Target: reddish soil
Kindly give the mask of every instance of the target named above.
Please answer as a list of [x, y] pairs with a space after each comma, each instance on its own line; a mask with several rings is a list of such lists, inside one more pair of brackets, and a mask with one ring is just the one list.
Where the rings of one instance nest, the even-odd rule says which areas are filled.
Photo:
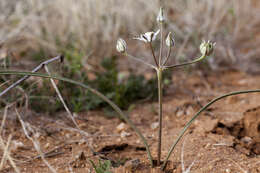
[[[184, 163], [186, 170], [194, 162], [191, 168], [192, 173], [234, 173], [241, 172], [260, 173], [260, 92], [229, 97], [214, 104], [195, 121], [185, 136], [175, 149], [170, 159], [166, 172], [173, 173], [182, 173], [181, 152], [184, 157]], [[118, 126], [123, 122], [116, 118], [108, 118], [100, 111], [81, 113], [76, 117], [80, 127], [88, 136], [83, 135], [73, 129], [72, 123], [64, 118], [67, 114], [63, 113], [49, 116], [39, 115], [35, 113], [18, 109], [24, 121], [30, 123], [40, 136], [38, 139], [47, 161], [59, 172], [63, 173], [72, 170], [76, 173], [94, 172], [89, 160], [92, 159], [96, 164], [99, 159], [109, 159], [115, 167], [110, 172], [160, 172], [159, 168], [150, 168], [144, 146], [131, 128], [125, 124], [120, 130]], [[182, 128], [201, 107], [214, 98], [228, 92], [234, 91], [260, 88], [260, 76], [252, 76], [244, 73], [232, 71], [227, 71], [207, 75], [200, 73], [189, 75], [177, 72], [173, 79], [173, 85], [167, 91], [163, 104], [163, 121], [162, 158], [166, 157], [168, 150]], [[23, 146], [12, 149], [11, 154], [21, 172], [50, 172], [34, 148], [32, 142], [25, 137], [20, 124], [15, 118], [15, 112], [10, 109], [3, 133], [3, 138], [6, 142], [10, 133], [13, 141], [22, 142]], [[157, 130], [150, 127], [157, 121], [157, 102], [137, 103], [135, 108], [128, 114], [148, 140], [153, 157], [156, 158], [157, 142]], [[8, 161], [1, 172], [14, 172]], [[4, 153], [0, 151], [0, 157]]]

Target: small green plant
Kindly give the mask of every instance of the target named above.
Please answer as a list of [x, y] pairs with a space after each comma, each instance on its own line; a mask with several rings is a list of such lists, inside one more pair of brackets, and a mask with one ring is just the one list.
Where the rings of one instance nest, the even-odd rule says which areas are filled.
[[[122, 79], [116, 65], [116, 57], [106, 58], [102, 61], [101, 65], [104, 70], [101, 72], [95, 72], [96, 79], [88, 82], [91, 87], [95, 88], [106, 96], [110, 99], [122, 109], [128, 109], [131, 104], [132, 103], [137, 100], [140, 100], [148, 98], [156, 98], [156, 94], [154, 94], [157, 89], [156, 83], [156, 77], [152, 78], [148, 80], [142, 75], [130, 74], [129, 76]], [[89, 92], [85, 96], [87, 104], [87, 110], [91, 109], [95, 109], [101, 107], [108, 107], [107, 103], [102, 100], [96, 96]], [[168, 76], [167, 80], [169, 78], [169, 74]]]
[[106, 160], [102, 161], [100, 159], [97, 165], [91, 160], [89, 160], [94, 169], [96, 173], [113, 173], [109, 170], [111, 170], [111, 164], [110, 160]]
[[[149, 98], [154, 99], [158, 96], [154, 94], [157, 89], [156, 82], [157, 82], [156, 77], [154, 77], [148, 80], [142, 75], [131, 74], [128, 76], [122, 77], [117, 67], [116, 60], [116, 56], [111, 58], [104, 58], [101, 64], [102, 70], [94, 73], [96, 79], [90, 80], [83, 72], [77, 71], [82, 74], [80, 80], [85, 83], [88, 83], [91, 87], [95, 88], [115, 103], [122, 109], [126, 110], [135, 101], [144, 99]], [[98, 97], [93, 93], [82, 90], [82, 88], [75, 87], [68, 83], [64, 83], [61, 87], [63, 91], [63, 95], [68, 99], [65, 100], [70, 100], [72, 106], [72, 110], [75, 112], [86, 110], [91, 110], [100, 108], [104, 108], [105, 110], [109, 110], [109, 105], [103, 100]], [[69, 69], [65, 69], [66, 71], [66, 76], [69, 78], [78, 78], [74, 73], [73, 75]], [[168, 72], [165, 83], [164, 81], [165, 86], [170, 84], [166, 82], [171, 78]]]
[[[164, 42], [163, 37], [164, 39], [163, 27], [165, 20], [165, 18], [163, 12], [163, 8], [160, 8], [160, 9], [159, 13], [157, 17], [157, 21], [159, 25], [160, 30], [159, 28], [156, 32], [148, 32], [144, 34], [142, 34], [138, 37], [133, 38], [139, 40], [150, 46], [152, 57], [154, 61], [155, 65], [146, 62], [129, 54], [127, 51], [127, 45], [125, 41], [123, 39], [119, 38], [116, 45], [117, 51], [121, 53], [126, 56], [143, 63], [144, 64], [150, 67], [155, 70], [157, 74], [158, 84], [158, 102], [159, 108], [158, 113], [159, 123], [158, 138], [157, 161], [157, 165], [159, 166], [161, 162], [161, 147], [162, 125], [162, 117], [163, 119], [162, 110], [162, 96], [163, 87], [162, 83], [163, 79], [163, 71], [174, 68], [185, 66], [199, 62], [212, 54], [214, 47], [215, 43], [213, 43], [209, 41], [207, 42], [203, 41], [200, 46], [200, 51], [202, 55], [198, 58], [190, 62], [174, 65], [167, 65], [168, 60], [170, 57], [172, 48], [174, 47], [175, 43], [175, 41], [172, 33], [170, 31], [168, 34], [165, 40], [165, 45], [167, 46], [168, 50], [168, 51], [165, 57], [163, 57], [163, 52]], [[160, 51], [158, 57], [155, 54], [155, 52], [152, 44], [155, 39], [156, 41], [156, 37], [160, 32]]]

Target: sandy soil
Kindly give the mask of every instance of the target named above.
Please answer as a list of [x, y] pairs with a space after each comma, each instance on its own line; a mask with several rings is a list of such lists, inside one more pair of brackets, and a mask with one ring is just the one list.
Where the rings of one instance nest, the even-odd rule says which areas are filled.
[[[186, 170], [192, 163], [191, 172], [198, 173], [230, 173], [245, 172], [260, 173], [260, 93], [229, 97], [213, 105], [196, 120], [172, 154], [166, 172], [173, 173], [182, 173], [182, 162]], [[33, 128], [39, 135], [38, 139], [47, 161], [59, 172], [63, 173], [72, 171], [78, 173], [94, 172], [89, 160], [96, 162], [100, 159], [109, 159], [113, 165], [112, 172], [160, 172], [159, 168], [150, 168], [144, 146], [132, 129], [117, 118], [108, 118], [100, 111], [81, 113], [77, 116], [77, 122], [85, 134], [76, 131], [71, 122], [65, 118], [66, 112], [49, 116], [36, 114], [36, 113], [19, 109], [24, 121], [30, 123]], [[240, 72], [229, 71], [208, 74], [198, 73], [190, 75], [179, 73], [173, 76], [173, 85], [167, 89], [167, 93], [163, 103], [163, 131], [162, 158], [165, 158], [171, 144], [185, 124], [200, 108], [215, 97], [231, 91], [260, 88], [260, 76], [252, 76]], [[32, 142], [25, 137], [20, 124], [15, 118], [15, 112], [11, 110], [8, 113], [8, 118], [3, 131], [3, 138], [6, 142], [10, 133], [12, 136], [12, 147], [11, 154], [21, 172], [50, 172], [34, 148]], [[156, 102], [146, 102], [136, 104], [135, 108], [128, 114], [148, 140], [154, 158], [156, 158], [157, 142], [157, 132], [156, 123], [158, 119]], [[1, 172], [14, 172], [8, 161]], [[4, 152], [0, 151], [1, 158]], [[180, 159], [183, 152], [183, 161]], [[17, 147], [18, 142], [22, 143]]]

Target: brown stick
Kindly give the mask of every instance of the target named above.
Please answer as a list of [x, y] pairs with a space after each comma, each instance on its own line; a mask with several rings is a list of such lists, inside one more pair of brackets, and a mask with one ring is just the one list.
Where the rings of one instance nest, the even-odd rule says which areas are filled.
[[[64, 58], [63, 55], [58, 55], [60, 56], [57, 56], [48, 60], [47, 60], [43, 62], [31, 71], [32, 72], [36, 72], [43, 68], [46, 65], [53, 62], [53, 61], [60, 60], [62, 63]], [[11, 85], [3, 91], [0, 93], [0, 97], [7, 93], [10, 90], [18, 85], [22, 82], [30, 77], [31, 76], [27, 75], [23, 77]]]

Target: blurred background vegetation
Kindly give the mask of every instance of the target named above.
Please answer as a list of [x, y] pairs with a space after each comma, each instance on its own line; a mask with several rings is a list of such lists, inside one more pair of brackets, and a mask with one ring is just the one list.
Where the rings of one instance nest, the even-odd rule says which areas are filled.
[[[115, 42], [119, 36], [127, 40], [129, 52], [148, 61], [152, 61], [150, 51], [142, 44], [132, 40], [133, 37], [148, 31], [157, 30], [156, 17], [161, 3], [163, 4], [167, 18], [166, 31], [172, 31], [175, 37], [176, 45], [171, 62], [187, 61], [197, 56], [199, 52], [198, 47], [202, 39], [218, 42], [213, 56], [203, 65], [209, 70], [236, 69], [252, 73], [260, 73], [260, 65], [260, 9], [259, 0], [167, 0], [162, 1], [156, 0], [151, 1], [143, 0], [46, 0], [0, 0], [0, 58], [1, 68], [17, 69], [29, 71], [39, 63], [58, 54], [65, 54], [65, 62], [59, 69], [56, 65], [52, 67], [52, 72], [89, 84], [103, 93], [124, 109], [128, 109], [134, 101], [154, 98], [156, 93], [156, 79], [145, 74], [151, 71], [141, 65], [119, 56], [115, 50]], [[56, 111], [62, 108], [48, 80], [37, 80], [25, 82], [17, 93], [13, 92], [6, 97], [1, 99], [2, 106], [22, 96], [21, 90], [26, 93], [30, 106], [38, 111]], [[66, 100], [74, 112], [105, 107], [107, 105], [91, 94], [76, 87], [64, 83], [59, 85]], [[9, 84], [17, 78], [3, 75], [0, 80]], [[169, 85], [171, 74], [166, 74], [165, 85]], [[158, 50], [159, 45], [157, 41], [154, 46]]]

